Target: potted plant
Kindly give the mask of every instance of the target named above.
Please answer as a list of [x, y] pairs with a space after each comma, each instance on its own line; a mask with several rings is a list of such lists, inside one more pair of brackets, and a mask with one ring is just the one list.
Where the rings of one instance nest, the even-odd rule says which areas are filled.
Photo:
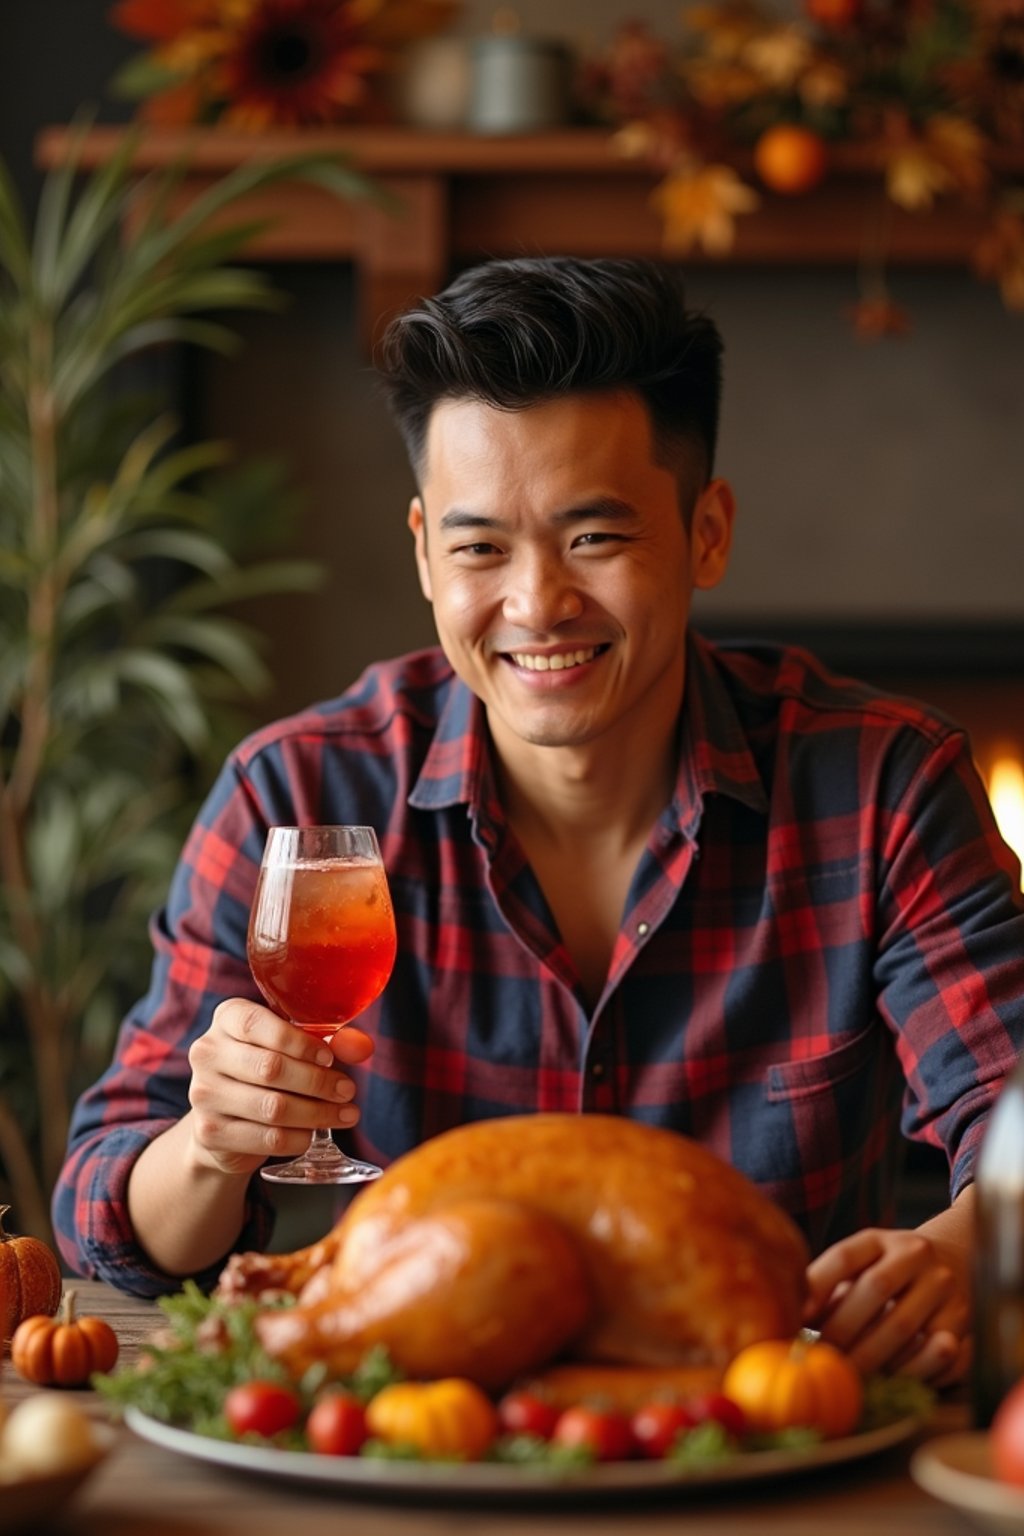
[[[302, 175], [346, 197], [374, 195], [372, 184], [345, 167], [317, 156], [237, 170], [172, 221], [167, 210], [183, 168], [139, 178], [133, 171], [131, 137], [110, 163], [91, 177], [78, 175], [74, 156], [45, 183], [33, 231], [0, 164], [0, 1201], [12, 1206], [20, 1230], [48, 1235], [48, 1194], [62, 1162], [72, 1098], [106, 1064], [123, 1004], [146, 984], [146, 916], [161, 899], [184, 831], [229, 736], [238, 734], [241, 707], [267, 681], [257, 633], [224, 610], [239, 599], [310, 586], [317, 574], [309, 565], [259, 553], [255, 530], [289, 522], [289, 493], [281, 473], [252, 465], [231, 471], [224, 444], [184, 442], [165, 407], [139, 388], [139, 354], [174, 343], [224, 349], [234, 342], [223, 312], [277, 302], [265, 274], [235, 263], [255, 227], [240, 220], [243, 198], [270, 181]], [[132, 238], [121, 236], [131, 214]]]

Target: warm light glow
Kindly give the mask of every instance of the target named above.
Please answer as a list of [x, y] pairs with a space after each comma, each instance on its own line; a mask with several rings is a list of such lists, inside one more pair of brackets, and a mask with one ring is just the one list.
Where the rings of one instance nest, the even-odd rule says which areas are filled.
[[1013, 756], [1000, 756], [994, 763], [989, 774], [987, 788], [990, 801], [1002, 837], [1024, 863], [1024, 769], [1019, 759]]

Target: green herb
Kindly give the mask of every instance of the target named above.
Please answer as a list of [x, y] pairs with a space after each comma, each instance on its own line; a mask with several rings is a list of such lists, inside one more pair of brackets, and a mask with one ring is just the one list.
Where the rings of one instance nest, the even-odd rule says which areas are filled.
[[824, 1437], [820, 1430], [807, 1426], [790, 1426], [776, 1431], [753, 1434], [743, 1437], [743, 1449], [749, 1451], [809, 1451], [822, 1443]]
[[381, 1390], [405, 1379], [404, 1374], [394, 1365], [386, 1348], [380, 1344], [371, 1348], [345, 1383], [348, 1389], [364, 1403], [368, 1402]]
[[584, 1445], [572, 1446], [553, 1444], [537, 1436], [526, 1434], [499, 1436], [489, 1451], [487, 1460], [504, 1464], [527, 1465], [541, 1465], [564, 1468], [585, 1467], [592, 1465], [596, 1459], [593, 1449]]
[[740, 1451], [737, 1442], [720, 1423], [713, 1419], [708, 1419], [693, 1428], [680, 1434], [665, 1458], [677, 1467], [694, 1468], [717, 1464], [729, 1459]]
[[427, 1459], [418, 1447], [410, 1442], [390, 1442], [379, 1439], [368, 1439], [360, 1449], [359, 1456], [367, 1458], [394, 1461], [423, 1461]]
[[[307, 1410], [331, 1375], [323, 1362], [311, 1366], [296, 1384], [283, 1366], [265, 1352], [256, 1335], [255, 1320], [268, 1306], [251, 1299], [228, 1302], [205, 1295], [192, 1281], [186, 1281], [181, 1291], [158, 1301], [168, 1326], [146, 1346], [143, 1360], [135, 1366], [124, 1366], [109, 1375], [94, 1375], [93, 1384], [99, 1393], [118, 1408], [134, 1407], [150, 1416], [218, 1439], [236, 1439], [223, 1415], [224, 1398], [233, 1386], [254, 1380], [278, 1381], [295, 1388]], [[337, 1381], [366, 1401], [383, 1386], [402, 1378], [384, 1349], [379, 1347], [370, 1351], [353, 1374]], [[306, 1448], [300, 1429], [273, 1443], [292, 1449]], [[294, 1298], [284, 1297], [273, 1306], [293, 1306]]]
[[935, 1403], [935, 1392], [918, 1379], [907, 1376], [894, 1375], [890, 1376], [872, 1376], [866, 1380], [864, 1406], [859, 1427], [860, 1433], [880, 1428], [908, 1417], [925, 1419], [930, 1415]]

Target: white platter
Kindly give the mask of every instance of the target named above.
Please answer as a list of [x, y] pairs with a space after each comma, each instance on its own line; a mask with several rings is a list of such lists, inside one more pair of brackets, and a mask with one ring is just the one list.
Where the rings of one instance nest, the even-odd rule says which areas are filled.
[[865, 1458], [908, 1440], [922, 1424], [920, 1417], [909, 1416], [877, 1429], [822, 1443], [808, 1449], [743, 1452], [719, 1464], [688, 1468], [665, 1461], [627, 1461], [572, 1468], [487, 1462], [453, 1463], [328, 1456], [210, 1438], [160, 1421], [129, 1407], [124, 1422], [140, 1437], [165, 1449], [237, 1472], [251, 1473], [352, 1493], [397, 1497], [426, 1495], [448, 1500], [581, 1498], [593, 1494], [661, 1492], [677, 1487], [732, 1487], [738, 1483], [801, 1474]]
[[988, 1434], [979, 1430], [943, 1436], [930, 1441], [916, 1451], [911, 1461], [911, 1473], [917, 1483], [933, 1496], [963, 1513], [978, 1527], [1000, 1536], [1020, 1535], [1024, 1530], [1024, 1488], [1016, 1488], [996, 1479], [992, 1469]]

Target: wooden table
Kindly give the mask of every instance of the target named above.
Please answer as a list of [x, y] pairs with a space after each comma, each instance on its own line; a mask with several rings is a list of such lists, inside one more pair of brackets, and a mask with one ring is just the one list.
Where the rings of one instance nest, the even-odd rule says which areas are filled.
[[[114, 1449], [50, 1528], [56, 1536], [274, 1536], [442, 1536], [627, 1536], [771, 1536], [889, 1536], [969, 1536], [971, 1526], [916, 1488], [907, 1471], [911, 1446], [905, 1445], [859, 1463], [789, 1479], [749, 1485], [738, 1491], [678, 1491], [655, 1502], [642, 1498], [588, 1506], [530, 1505], [517, 1509], [480, 1505], [422, 1505], [315, 1491], [211, 1467], [154, 1447], [119, 1425]], [[123, 1361], [130, 1363], [160, 1316], [155, 1306], [119, 1295], [103, 1284], [78, 1282], [79, 1311], [106, 1317], [120, 1337]], [[964, 1410], [948, 1403], [940, 1407], [926, 1435], [964, 1427]], [[1, 1388], [8, 1405], [33, 1391], [6, 1365]], [[70, 1393], [92, 1416], [107, 1417], [107, 1406], [92, 1392]]]

